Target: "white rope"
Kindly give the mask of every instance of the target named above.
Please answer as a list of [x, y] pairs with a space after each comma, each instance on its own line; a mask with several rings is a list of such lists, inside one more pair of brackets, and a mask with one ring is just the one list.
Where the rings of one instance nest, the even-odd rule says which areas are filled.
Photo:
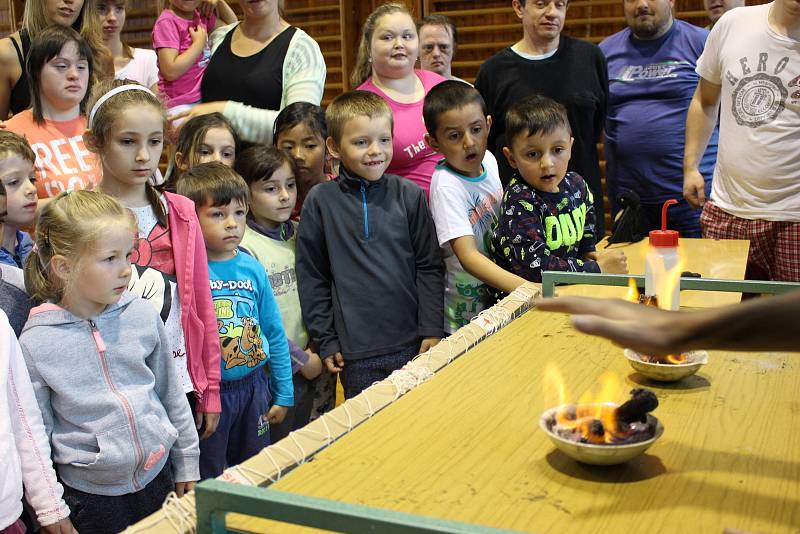
[[[258, 480], [269, 480], [273, 482], [275, 481], [268, 475], [250, 467], [241, 464], [229, 468], [226, 470], [226, 474], [230, 473], [234, 473], [248, 482], [250, 486], [258, 486], [259, 484]], [[257, 479], [253, 479], [248, 475], [252, 475], [259, 478]]]
[[173, 528], [180, 532], [186, 532], [188, 524], [188, 532], [196, 533], [196, 510], [194, 506], [188, 502], [188, 499], [183, 498], [179, 498], [175, 492], [170, 492], [164, 503], [165, 515]]
[[421, 384], [431, 378], [435, 374], [429, 369], [422, 366], [404, 366], [404, 367], [391, 373], [387, 379], [389, 380], [396, 389], [396, 393], [395, 400]]
[[347, 416], [348, 419], [346, 425], [333, 416], [333, 412], [329, 412], [323, 415], [323, 417], [327, 417], [331, 419], [334, 423], [340, 426], [346, 427], [348, 432], [352, 431], [353, 426], [353, 422], [352, 417], [349, 410], [349, 407], [346, 402], [340, 406]]
[[[162, 507], [163, 512], [166, 519], [176, 532], [183, 533], [187, 532], [192, 533], [196, 533], [196, 513], [194, 504], [186, 496], [183, 498], [178, 498], [176, 492], [170, 492], [167, 496]], [[162, 522], [161, 518], [149, 521], [143, 521], [135, 525], [128, 527], [125, 532], [131, 534], [148, 530]]]
[[[271, 474], [242, 464], [228, 468], [222, 478], [227, 480], [257, 486], [266, 481], [274, 483], [284, 476], [284, 469], [305, 463], [315, 454], [354, 429], [357, 423], [373, 417], [378, 412], [368, 394], [363, 394], [348, 400], [333, 411], [323, 414], [318, 418], [325, 432], [306, 427], [289, 433], [289, 440], [261, 450], [258, 454], [265, 456], [274, 469]], [[408, 364], [390, 374], [386, 379], [388, 383], [376, 382], [366, 389], [376, 392], [382, 387], [392, 387], [393, 402], [434, 376], [433, 367], [439, 368], [440, 363], [432, 363], [435, 348], [437, 357], [447, 356], [445, 366], [468, 352], [484, 339], [496, 333], [520, 314], [528, 309], [541, 294], [537, 288], [520, 286], [505, 299], [504, 306], [495, 306], [479, 313], [467, 327], [460, 329], [435, 347], [415, 356]], [[177, 532], [196, 532], [196, 516], [193, 503], [186, 499], [177, 499], [174, 493], [169, 495], [163, 507], [165, 518]], [[128, 530], [132, 533], [150, 529], [163, 520], [157, 519], [148, 523], [143, 523], [134, 530]], [[299, 438], [306, 438], [321, 444], [315, 449], [306, 451]], [[274, 454], [281, 456], [294, 463], [283, 468]], [[330, 424], [345, 430], [335, 433]], [[354, 416], [353, 409], [367, 413]], [[342, 410], [344, 417], [337, 413]]]
[[296, 437], [296, 432], [291, 432], [288, 437], [289, 437], [301, 453], [300, 462], [299, 460], [298, 465], [301, 465], [306, 462], [308, 455], [302, 445], [298, 441]]

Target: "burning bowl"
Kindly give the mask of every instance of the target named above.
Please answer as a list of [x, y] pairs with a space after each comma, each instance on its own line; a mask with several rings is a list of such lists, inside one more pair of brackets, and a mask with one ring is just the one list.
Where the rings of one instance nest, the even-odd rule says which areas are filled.
[[[664, 431], [662, 423], [654, 416], [647, 414], [645, 424], [649, 437], [630, 443], [604, 443], [600, 444], [579, 442], [562, 436], [555, 431], [556, 421], [556, 414], [570, 408], [572, 405], [561, 405], [545, 411], [540, 418], [540, 427], [559, 450], [568, 456], [582, 463], [605, 466], [624, 463], [644, 453], [654, 442], [660, 438]], [[603, 403], [604, 407], [613, 409], [617, 406], [612, 403]]]
[[686, 358], [685, 363], [652, 363], [643, 360], [641, 354], [630, 349], [624, 349], [624, 355], [629, 361], [632, 368], [646, 377], [656, 381], [667, 382], [677, 381], [694, 374], [708, 361], [708, 353], [702, 350], [692, 351], [683, 354]]

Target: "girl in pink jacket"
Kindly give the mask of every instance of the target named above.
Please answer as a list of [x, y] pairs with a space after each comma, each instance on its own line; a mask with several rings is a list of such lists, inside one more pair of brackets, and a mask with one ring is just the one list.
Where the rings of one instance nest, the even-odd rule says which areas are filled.
[[189, 397], [200, 438], [205, 439], [215, 432], [221, 409], [219, 397], [220, 365], [220, 346], [215, 312], [211, 297], [204, 241], [192, 201], [177, 195], [159, 192], [151, 185], [162, 153], [165, 134], [166, 113], [162, 104], [147, 87], [118, 80], [107, 80], [97, 85], [90, 101], [88, 129], [84, 136], [88, 149], [96, 153], [102, 163], [104, 177], [99, 189], [117, 199], [137, 216], [138, 236], [131, 261], [134, 265], [129, 291], [149, 301], [161, 315], [178, 375], [178, 384]]

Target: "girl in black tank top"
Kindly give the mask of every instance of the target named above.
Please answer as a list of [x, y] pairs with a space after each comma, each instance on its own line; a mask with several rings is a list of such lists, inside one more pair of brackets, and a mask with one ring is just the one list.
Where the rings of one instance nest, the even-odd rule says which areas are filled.
[[21, 75], [19, 79], [12, 89], [10, 95], [9, 108], [12, 113], [16, 114], [29, 108], [31, 106], [29, 85], [25, 67], [26, 59], [31, 47], [31, 41], [27, 31], [24, 29], [20, 29], [19, 34], [20, 43], [11, 37], [9, 38], [17, 54], [21, 70]]
[[231, 49], [231, 41], [235, 28], [228, 32], [224, 39], [212, 56], [203, 77], [201, 85], [202, 102], [209, 102], [230, 100], [263, 109], [276, 110], [280, 108], [283, 89], [283, 63], [292, 38], [298, 28], [290, 26], [278, 35], [262, 51], [247, 57], [241, 57], [234, 54]]

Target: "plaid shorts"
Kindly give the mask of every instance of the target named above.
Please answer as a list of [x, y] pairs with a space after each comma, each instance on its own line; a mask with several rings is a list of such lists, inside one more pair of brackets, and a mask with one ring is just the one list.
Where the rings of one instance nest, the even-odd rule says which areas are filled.
[[745, 239], [750, 240], [747, 268], [745, 278], [751, 280], [800, 281], [800, 222], [755, 220], [743, 219], [730, 214], [708, 201], [704, 206], [700, 219], [703, 237], [713, 239]]

